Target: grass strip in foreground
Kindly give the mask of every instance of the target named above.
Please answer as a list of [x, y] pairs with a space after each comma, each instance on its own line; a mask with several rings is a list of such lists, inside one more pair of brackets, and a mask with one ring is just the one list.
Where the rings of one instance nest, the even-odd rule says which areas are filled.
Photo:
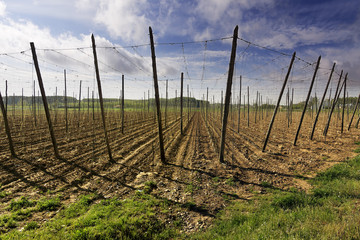
[[[152, 190], [139, 192], [132, 197], [124, 200], [114, 199], [99, 200], [97, 195], [82, 196], [79, 200], [60, 211], [55, 218], [41, 225], [33, 221], [28, 222], [21, 232], [15, 229], [1, 235], [0, 239], [142, 239], [283, 239], [360, 239], [360, 156], [353, 159], [337, 165], [320, 174], [310, 182], [315, 186], [312, 191], [308, 193], [293, 190], [284, 192], [270, 186], [265, 186], [269, 194], [259, 195], [250, 201], [235, 201], [228, 207], [219, 213], [213, 227], [203, 232], [190, 235], [181, 234], [180, 230], [182, 226], [181, 219], [172, 219], [171, 223], [167, 219], [169, 215], [168, 209], [174, 208], [173, 204], [165, 199], [158, 199], [148, 194]], [[28, 199], [22, 198], [11, 203], [8, 211], [21, 211], [26, 219], [25, 209], [30, 213], [45, 210], [50, 211], [58, 208], [60, 203], [58, 198], [45, 199], [35, 202]], [[8, 220], [3, 219], [4, 225], [11, 223], [16, 227], [16, 218], [10, 214]], [[150, 189], [155, 184], [146, 184]], [[185, 211], [178, 206], [177, 211]]]
[[102, 200], [96, 204], [93, 202], [99, 198], [95, 195], [83, 196], [75, 203], [70, 205], [59, 213], [54, 219], [40, 226], [35, 222], [29, 222], [26, 226], [23, 231], [15, 230], [1, 236], [0, 239], [102, 239], [167, 239], [172, 238], [179, 234], [174, 227], [165, 225], [165, 221], [157, 216], [161, 216], [161, 211], [165, 211], [168, 203], [163, 200], [159, 200], [149, 195], [139, 192], [133, 197], [125, 200], [111, 199]]
[[194, 235], [191, 239], [360, 239], [360, 155], [355, 158], [334, 166], [326, 171], [317, 175], [316, 179], [310, 180], [315, 188], [309, 193], [300, 192], [295, 190], [284, 193], [276, 190], [271, 190], [271, 194], [266, 196], [260, 196], [248, 202], [236, 202], [230, 207], [224, 210], [220, 213], [214, 226], [205, 232]]

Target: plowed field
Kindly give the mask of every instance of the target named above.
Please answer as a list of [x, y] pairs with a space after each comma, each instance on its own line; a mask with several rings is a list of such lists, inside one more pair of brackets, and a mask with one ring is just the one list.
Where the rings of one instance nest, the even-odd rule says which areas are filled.
[[[157, 187], [151, 194], [185, 206], [183, 212], [176, 212], [169, 208], [169, 216], [174, 215], [183, 219], [186, 225], [184, 230], [190, 231], [207, 226], [218, 211], [228, 204], [231, 199], [248, 199], [255, 194], [264, 193], [268, 187], [281, 189], [285, 191], [292, 187], [305, 190], [310, 189], [305, 180], [314, 176], [319, 172], [338, 162], [356, 155], [353, 151], [357, 146], [355, 142], [360, 140], [360, 130], [355, 128], [347, 131], [348, 118], [345, 118], [344, 133], [340, 132], [340, 120], [334, 115], [327, 138], [322, 135], [326, 114], [320, 117], [313, 141], [308, 140], [313, 121], [310, 115], [306, 116], [297, 145], [292, 146], [301, 113], [294, 113], [292, 122], [288, 128], [285, 113], [280, 113], [277, 117], [266, 151], [261, 151], [270, 119], [270, 114], [264, 114], [254, 123], [254, 115], [250, 116], [250, 127], [241, 112], [240, 128], [238, 133], [236, 112], [231, 116], [227, 131], [225, 154], [225, 164], [219, 163], [218, 158], [221, 124], [219, 114], [209, 114], [206, 118], [201, 112], [194, 112], [189, 115], [184, 114], [184, 134], [180, 135], [180, 116], [173, 114], [168, 116], [166, 127], [164, 125], [164, 139], [167, 163], [162, 165], [159, 158], [157, 124], [153, 114], [127, 113], [123, 135], [121, 131], [121, 122], [116, 113], [109, 112], [107, 125], [114, 161], [109, 161], [99, 114], [93, 120], [91, 114], [84, 113], [79, 123], [76, 114], [70, 114], [69, 129], [66, 133], [64, 118], [59, 112], [55, 120], [55, 133], [62, 159], [55, 159], [44, 115], [37, 121], [37, 127], [28, 115], [23, 123], [20, 117], [10, 118], [11, 129], [18, 158], [10, 157], [7, 139], [2, 126], [0, 136], [0, 178], [1, 190], [10, 194], [0, 199], [1, 205], [0, 213], [4, 211], [10, 200], [22, 196], [39, 198], [45, 193], [62, 195], [64, 204], [74, 202], [79, 195], [92, 193], [96, 193], [105, 198], [116, 197], [125, 198], [137, 191], [142, 191], [146, 182], [153, 181]], [[42, 213], [33, 218], [48, 220], [56, 213]]]

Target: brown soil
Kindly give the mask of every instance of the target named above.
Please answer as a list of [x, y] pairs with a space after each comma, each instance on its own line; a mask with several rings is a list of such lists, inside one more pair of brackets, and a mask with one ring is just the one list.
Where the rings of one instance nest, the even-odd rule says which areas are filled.
[[[55, 121], [55, 131], [62, 160], [55, 158], [44, 116], [37, 120], [37, 127], [28, 116], [23, 123], [19, 117], [10, 118], [11, 129], [18, 158], [12, 158], [9, 153], [7, 139], [4, 131], [0, 133], [0, 177], [1, 191], [11, 193], [0, 200], [0, 213], [4, 212], [11, 199], [26, 196], [34, 199], [42, 197], [46, 193], [55, 195], [61, 193], [64, 205], [73, 202], [82, 194], [96, 193], [105, 198], [116, 197], [125, 198], [142, 189], [146, 182], [153, 181], [158, 187], [150, 193], [159, 198], [164, 198], [182, 207], [183, 211], [169, 208], [169, 222], [174, 215], [185, 223], [184, 231], [190, 232], [209, 226], [216, 213], [230, 203], [230, 200], [247, 200], [255, 194], [264, 193], [269, 186], [286, 191], [291, 187], [308, 191], [311, 187], [306, 180], [334, 164], [356, 155], [353, 151], [357, 146], [354, 141], [360, 141], [360, 130], [355, 128], [347, 131], [348, 118], [345, 118], [344, 133], [339, 132], [341, 122], [335, 114], [326, 139], [322, 134], [326, 113], [320, 117], [313, 141], [309, 140], [313, 119], [309, 114], [305, 118], [297, 145], [293, 146], [294, 137], [297, 129], [300, 113], [293, 113], [293, 121], [288, 128], [286, 113], [280, 113], [276, 120], [265, 152], [261, 151], [271, 116], [265, 112], [258, 117], [256, 123], [254, 114], [250, 116], [250, 127], [247, 126], [247, 120], [241, 112], [239, 133], [238, 129], [237, 112], [230, 116], [226, 135], [225, 164], [218, 161], [221, 126], [219, 114], [210, 114], [206, 117], [198, 111], [190, 115], [184, 114], [184, 134], [180, 135], [180, 118], [174, 114], [170, 115], [164, 131], [164, 138], [167, 163], [162, 165], [158, 152], [158, 136], [154, 114], [126, 113], [125, 134], [121, 134], [121, 122], [116, 114], [110, 112], [107, 116], [109, 120], [107, 124], [112, 153], [114, 160], [109, 161], [99, 114], [94, 121], [91, 115], [84, 113], [78, 127], [76, 116], [71, 114], [68, 133], [65, 128], [64, 116], [57, 115]], [[46, 220], [54, 216], [54, 213], [44, 213], [33, 218]]]

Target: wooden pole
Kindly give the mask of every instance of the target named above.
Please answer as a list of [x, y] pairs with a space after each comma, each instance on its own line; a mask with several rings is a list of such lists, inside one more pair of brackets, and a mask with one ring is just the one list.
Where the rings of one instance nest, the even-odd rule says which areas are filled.
[[30, 43], [35, 68], [37, 75], [43, 103], [46, 116], [50, 133], [53, 146], [55, 155], [56, 158], [60, 158], [60, 156], [58, 150], [57, 144], [54, 132], [52, 123], [48, 106], [47, 100], [43, 83], [39, 66], [35, 49], [35, 46], [33, 42]]
[[177, 90], [175, 90], [175, 118], [177, 121]]
[[88, 114], [88, 120], [90, 117], [90, 95], [89, 86], [87, 89], [87, 99], [88, 97], [87, 102], [88, 108], [87, 106]]
[[238, 32], [238, 26], [236, 26], [234, 30], [233, 36], [232, 47], [229, 65], [229, 69], [226, 89], [225, 96], [224, 114], [223, 116], [220, 146], [219, 160], [222, 164], [224, 161], [225, 138], [226, 136], [226, 129], [228, 117], [229, 108], [231, 93], [232, 81], [234, 69], [236, 53], [237, 44]]
[[296, 135], [294, 141], [293, 145], [296, 146], [297, 141], [301, 128], [301, 127], [306, 110], [313, 86], [316, 76], [319, 66], [321, 58], [321, 56], [319, 56], [315, 70], [313, 76], [308, 93], [305, 103], [304, 107], [300, 120]]
[[21, 100], [22, 112], [22, 122], [24, 122], [24, 100], [23, 87], [22, 89], [22, 96]]
[[8, 111], [8, 82], [9, 81], [5, 80], [5, 108], [6, 114]]
[[206, 102], [206, 110], [205, 108], [206, 114], [206, 118], [205, 118], [207, 122], [208, 116], [208, 86], [207, 88]]
[[189, 86], [187, 83], [187, 114], [188, 122], [189, 124], [189, 120], [190, 110], [189, 105], [190, 101], [189, 96]]
[[345, 75], [344, 86], [343, 102], [342, 114], [341, 129], [341, 133], [343, 133], [344, 123], [344, 115], [345, 111], [346, 97], [346, 86], [347, 78], [347, 74]]
[[323, 132], [323, 135], [326, 137], [329, 127], [333, 111], [334, 111], [336, 105], [338, 94], [338, 92], [342, 76], [343, 72], [343, 69], [340, 74], [337, 86], [334, 97], [332, 106], [331, 107], [328, 118], [328, 120]]
[[167, 114], [168, 110], [167, 112], [168, 108], [167, 110], [168, 106], [168, 78], [166, 81], [166, 93], [165, 108], [165, 129], [167, 126]]
[[258, 92], [257, 90], [256, 95], [255, 110], [255, 125], [257, 123], [257, 119], [258, 105]]
[[7, 117], [7, 113], [5, 108], [1, 93], [0, 94], [0, 105], [2, 113], [5, 126], [5, 130], [7, 135], [10, 149], [11, 155], [12, 157], [16, 157], [16, 153], [15, 152], [10, 130]]
[[68, 131], [68, 113], [67, 98], [67, 86], [66, 82], [67, 84], [66, 77], [66, 71], [64, 68], [64, 76], [65, 90], [64, 97], [65, 113], [65, 120], [66, 130], [66, 134]]
[[291, 103], [291, 108], [290, 119], [290, 123], [292, 123], [293, 109], [293, 104], [294, 92], [294, 88], [292, 88], [292, 92]]
[[82, 82], [80, 79], [79, 97], [78, 108], [78, 129], [80, 126], [80, 122], [81, 108], [81, 88]]
[[349, 123], [348, 130], [349, 131], [354, 117], [358, 106], [360, 101], [360, 94], [359, 94], [356, 104], [355, 108]]
[[247, 101], [248, 99], [247, 103], [248, 101], [247, 108], [247, 114], [248, 112], [247, 117], [247, 125], [249, 128], [250, 115], [249, 117], [250, 111], [249, 96], [249, 85], [247, 88], [247, 99], [248, 97]]
[[287, 73], [281, 90], [279, 96], [276, 107], [275, 107], [273, 115], [270, 123], [269, 126], [266, 137], [264, 143], [262, 151], [264, 152], [266, 148], [268, 140], [269, 140], [270, 135], [272, 128], [277, 112], [280, 105], [281, 99], [285, 88], [291, 71], [293, 64], [293, 63], [295, 59], [296, 52], [294, 52], [292, 56], [292, 57], [289, 68]]
[[238, 128], [237, 130], [239, 134], [240, 125], [240, 121], [241, 109], [241, 93], [242, 81], [242, 77], [240, 74], [240, 78], [239, 91], [239, 100], [238, 115]]
[[113, 161], [110, 145], [107, 133], [106, 123], [105, 116], [104, 108], [103, 104], [103, 100], [101, 84], [99, 71], [97, 57], [95, 41], [94, 35], [92, 33], [91, 37], [92, 41], [92, 45], [94, 60], [95, 69], [97, 82], [98, 87], [98, 91], [100, 103], [101, 112], [103, 124], [104, 134], [105, 139], [107, 147], [108, 154], [111, 162], [112, 161]]
[[36, 102], [35, 87], [35, 81], [33, 81], [33, 108], [34, 122], [36, 128], [37, 125], [36, 110]]
[[243, 116], [245, 120], [246, 114], [246, 97], [244, 93], [243, 103], [244, 101], [243, 107], [244, 105], [243, 110]]
[[181, 73], [181, 83], [180, 98], [180, 121], [181, 135], [183, 135], [183, 73]]
[[325, 88], [324, 93], [321, 100], [315, 119], [312, 130], [310, 137], [310, 140], [314, 139], [313, 138], [313, 137], [315, 130], [318, 119], [319, 116], [323, 105], [323, 103], [325, 99], [328, 88], [332, 77], [332, 75], [334, 71], [336, 63], [334, 63], [331, 71], [330, 74], [327, 84]]
[[287, 124], [289, 129], [290, 123], [290, 89], [288, 86], [287, 97], [286, 95], [287, 101], [287, 121], [288, 119]]
[[159, 96], [158, 82], [156, 64], [156, 60], [154, 43], [152, 29], [153, 28], [149, 27], [150, 40], [151, 48], [152, 61], [153, 75], [155, 93], [155, 97], [157, 112], [158, 125], [159, 135], [160, 155], [162, 163], [165, 163], [166, 159], [165, 158], [165, 152], [164, 147], [162, 130], [161, 117], [160, 105]]
[[122, 100], [120, 101], [122, 101], [121, 106], [122, 107], [121, 110], [122, 120], [121, 131], [123, 135], [124, 131], [124, 117], [125, 119], [124, 112], [124, 75], [122, 75], [122, 95], [121, 93], [122, 97], [121, 95]]
[[[221, 91], [221, 110], [220, 108], [221, 118], [223, 115], [223, 91]], [[221, 120], [222, 122], [222, 117]]]
[[58, 103], [57, 91], [57, 87], [56, 86], [55, 93], [55, 103], [54, 107], [55, 115], [55, 120], [54, 121], [56, 125], [57, 122], [57, 117]]

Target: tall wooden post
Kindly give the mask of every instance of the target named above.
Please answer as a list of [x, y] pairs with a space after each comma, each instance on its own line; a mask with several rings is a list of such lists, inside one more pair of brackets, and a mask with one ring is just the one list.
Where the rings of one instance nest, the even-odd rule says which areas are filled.
[[238, 115], [238, 126], [237, 130], [239, 134], [240, 125], [240, 121], [241, 107], [241, 93], [242, 81], [242, 77], [240, 74], [240, 78], [239, 91], [239, 100]]
[[122, 97], [121, 104], [121, 108], [122, 122], [121, 129], [122, 135], [124, 132], [124, 117], [125, 119], [124, 112], [124, 75], [122, 75], [122, 92], [121, 96], [122, 94], [121, 98]]
[[290, 118], [290, 123], [292, 123], [293, 110], [293, 106], [294, 92], [294, 88], [292, 88], [292, 92], [291, 103]]
[[247, 114], [248, 112], [247, 117], [247, 125], [249, 128], [250, 115], [249, 117], [250, 111], [249, 96], [249, 85], [247, 88], [247, 101], [248, 99], [247, 104], [248, 102], [247, 107]]
[[66, 134], [68, 131], [68, 113], [67, 98], [67, 86], [66, 81], [67, 83], [66, 78], [66, 71], [64, 68], [64, 76], [65, 90], [64, 97], [65, 113], [65, 120], [66, 130]]
[[343, 69], [340, 74], [337, 86], [334, 97], [333, 103], [332, 105], [329, 113], [328, 120], [324, 129], [323, 134], [326, 137], [329, 127], [333, 111], [334, 111], [336, 105], [338, 94], [338, 92], [342, 76], [343, 72]]
[[150, 40], [151, 48], [152, 61], [153, 75], [155, 93], [155, 97], [157, 112], [158, 125], [159, 135], [160, 155], [162, 163], [165, 163], [166, 159], [165, 158], [165, 153], [163, 139], [162, 129], [161, 118], [160, 103], [159, 96], [158, 81], [157, 77], [156, 60], [154, 43], [152, 29], [153, 28], [149, 27]]
[[255, 125], [257, 123], [257, 119], [258, 105], [258, 90], [256, 93], [255, 109]]
[[88, 116], [88, 120], [90, 117], [90, 95], [89, 86], [87, 89], [87, 96], [88, 100], [87, 98], [87, 103], [88, 107], [87, 105]]
[[225, 143], [226, 131], [228, 116], [229, 108], [231, 93], [232, 81], [234, 69], [236, 53], [237, 44], [238, 32], [238, 26], [236, 26], [234, 30], [233, 36], [232, 47], [229, 65], [229, 68], [225, 98], [224, 114], [223, 116], [220, 146], [219, 160], [222, 164], [224, 161], [224, 155]]
[[95, 41], [94, 35], [92, 33], [91, 37], [92, 41], [92, 45], [94, 60], [95, 69], [97, 82], [98, 87], [98, 91], [100, 103], [101, 112], [103, 124], [104, 134], [105, 139], [107, 147], [108, 154], [111, 162], [112, 161], [113, 161], [110, 145], [107, 133], [106, 123], [105, 116], [104, 108], [103, 104], [103, 100], [101, 84], [99, 71], [97, 57]]
[[189, 105], [190, 101], [189, 96], [189, 86], [187, 83], [187, 112], [188, 124], [189, 122], [189, 118], [190, 110]]
[[222, 122], [223, 110], [223, 91], [221, 91], [221, 107], [220, 112], [221, 116], [221, 120]]
[[175, 118], [177, 121], [177, 90], [175, 90], [175, 104], [174, 102], [175, 106]]
[[183, 135], [183, 71], [181, 74], [181, 83], [180, 98], [180, 121], [181, 135]]
[[78, 108], [78, 128], [80, 127], [80, 123], [81, 111], [81, 88], [82, 82], [80, 79], [79, 97]]
[[36, 128], [37, 125], [36, 110], [36, 102], [35, 87], [35, 79], [33, 82], [33, 95], [32, 102], [33, 108], [34, 124]]
[[166, 81], [166, 93], [165, 108], [165, 129], [167, 126], [167, 114], [168, 110], [167, 112], [168, 108], [167, 110], [168, 106], [168, 78]]
[[22, 112], [22, 122], [24, 122], [24, 100], [23, 87], [22, 89], [22, 96], [21, 100]]
[[286, 94], [287, 106], [287, 119], [288, 127], [289, 129], [290, 123], [290, 89], [288, 86], [287, 96]]
[[55, 136], [51, 119], [49, 110], [46, 96], [45, 91], [43, 84], [42, 78], [40, 70], [38, 63], [37, 57], [35, 49], [35, 46], [33, 42], [30, 43], [35, 68], [37, 75], [43, 103], [46, 116], [50, 133], [53, 146], [55, 155], [56, 158], [60, 158], [59, 152], [58, 151], [57, 144]]
[[54, 107], [55, 117], [54, 121], [56, 125], [57, 122], [57, 115], [58, 105], [57, 90], [57, 86], [55, 89], [55, 102]]
[[308, 93], [305, 103], [304, 107], [300, 120], [298, 128], [294, 141], [293, 145], [296, 146], [297, 141], [301, 128], [301, 127], [306, 110], [313, 86], [316, 76], [319, 66], [321, 58], [321, 56], [319, 56], [315, 70], [313, 76]]
[[206, 114], [206, 118], [205, 118], [207, 122], [208, 116], [208, 86], [207, 88], [206, 102], [206, 110], [205, 108]]
[[8, 82], [9, 81], [5, 80], [5, 108], [6, 114], [8, 111]]
[[328, 88], [332, 77], [332, 75], [334, 71], [336, 63], [334, 63], [328, 80], [327, 84], [325, 88], [324, 93], [321, 100], [315, 119], [312, 130], [310, 137], [311, 141], [313, 138], [313, 137], [315, 130], [318, 119], [319, 116], [323, 105], [323, 103], [325, 99]]
[[0, 105], [2, 113], [5, 126], [5, 130], [7, 135], [8, 140], [11, 154], [12, 157], [16, 157], [16, 153], [15, 152], [10, 130], [7, 117], [7, 113], [5, 108], [1, 93], [0, 94]]
[[344, 86], [343, 102], [342, 115], [341, 129], [341, 133], [343, 133], [344, 123], [344, 115], [345, 111], [346, 97], [346, 86], [347, 78], [347, 74], [345, 75]]
[[349, 131], [354, 117], [358, 106], [360, 101], [360, 94], [359, 94], [356, 104], [355, 108], [349, 123], [348, 130]]
[[281, 90], [279, 96], [276, 107], [275, 107], [273, 115], [270, 123], [269, 126], [266, 137], [264, 143], [262, 151], [264, 152], [266, 148], [268, 140], [269, 140], [270, 135], [272, 128], [277, 112], [280, 105], [280, 102], [285, 88], [291, 71], [295, 57], [296, 53], [295, 51], [292, 56], [292, 57], [289, 68], [287, 73]]

